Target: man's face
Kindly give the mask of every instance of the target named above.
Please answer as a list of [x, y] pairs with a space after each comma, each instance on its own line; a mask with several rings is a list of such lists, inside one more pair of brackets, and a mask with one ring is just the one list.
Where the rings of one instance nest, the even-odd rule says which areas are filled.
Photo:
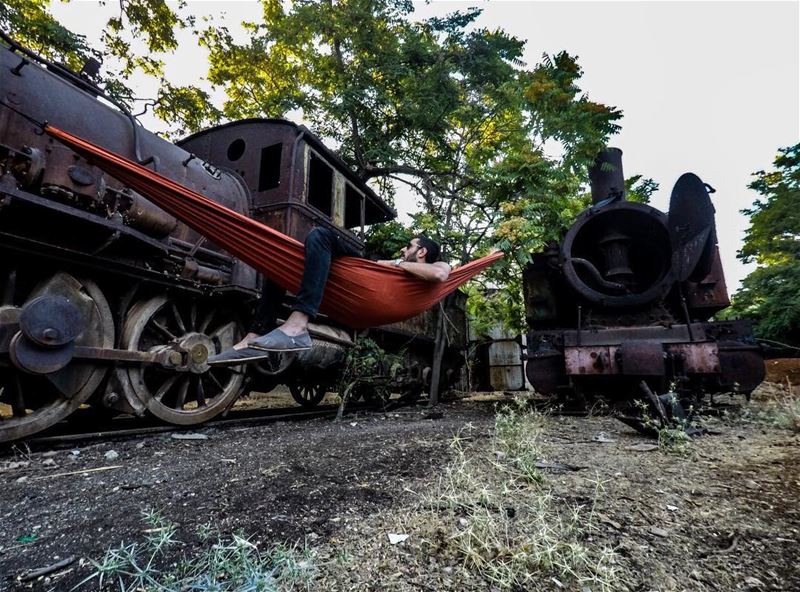
[[[417, 262], [419, 259], [424, 258], [424, 248], [420, 247], [418, 239], [414, 237], [407, 246], [401, 249], [401, 253], [404, 261], [411, 262]], [[422, 253], [419, 252], [422, 248]]]

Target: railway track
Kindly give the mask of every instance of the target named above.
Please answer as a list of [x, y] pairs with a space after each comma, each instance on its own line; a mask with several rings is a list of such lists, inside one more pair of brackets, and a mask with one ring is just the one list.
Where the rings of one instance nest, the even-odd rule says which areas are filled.
[[[20, 441], [6, 443], [0, 447], [0, 455], [19, 446], [25, 446], [33, 450], [56, 447], [61, 444], [70, 445], [84, 442], [113, 440], [154, 434], [171, 433], [195, 433], [212, 428], [217, 429], [240, 425], [255, 425], [277, 421], [297, 421], [336, 416], [339, 405], [321, 405], [311, 409], [292, 407], [232, 410], [225, 415], [201, 424], [185, 426], [159, 423], [156, 419], [145, 419], [133, 417], [122, 417], [102, 420], [102, 429], [92, 429], [91, 423], [97, 423], [101, 421], [88, 410], [83, 418], [81, 413], [74, 414], [69, 421], [55, 426], [39, 435]], [[347, 406], [347, 412], [377, 410], [374, 405], [360, 404], [353, 404]]]

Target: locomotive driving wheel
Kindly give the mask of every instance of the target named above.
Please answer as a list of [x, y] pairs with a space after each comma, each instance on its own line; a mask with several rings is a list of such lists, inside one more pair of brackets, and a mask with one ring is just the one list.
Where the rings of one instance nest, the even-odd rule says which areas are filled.
[[[19, 307], [11, 304], [0, 306], [0, 443], [30, 436], [63, 420], [89, 399], [107, 374], [107, 366], [70, 358], [75, 346], [111, 348], [114, 342], [114, 323], [107, 300], [95, 282], [79, 279], [66, 273], [57, 273], [37, 286]], [[32, 342], [39, 335], [49, 337], [51, 342], [46, 344]]]
[[245, 376], [243, 367], [211, 367], [205, 362], [209, 357], [229, 348], [243, 336], [243, 327], [232, 311], [219, 308], [218, 303], [203, 303], [198, 300], [183, 302], [172, 300], [164, 295], [136, 303], [129, 312], [123, 330], [121, 347], [131, 350], [150, 352], [166, 352], [172, 364], [168, 366], [156, 364], [142, 364], [117, 370], [127, 396], [133, 395], [155, 416], [169, 423], [187, 425], [205, 422], [227, 409], [243, 391]]

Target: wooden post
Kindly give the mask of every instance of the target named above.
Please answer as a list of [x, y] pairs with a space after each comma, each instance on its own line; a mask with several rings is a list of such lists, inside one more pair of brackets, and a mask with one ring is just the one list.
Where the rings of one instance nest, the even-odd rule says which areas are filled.
[[446, 332], [444, 303], [440, 302], [438, 308], [436, 319], [436, 326], [434, 352], [432, 364], [431, 383], [429, 397], [429, 406], [437, 406], [439, 397], [439, 389], [442, 363], [447, 339]]

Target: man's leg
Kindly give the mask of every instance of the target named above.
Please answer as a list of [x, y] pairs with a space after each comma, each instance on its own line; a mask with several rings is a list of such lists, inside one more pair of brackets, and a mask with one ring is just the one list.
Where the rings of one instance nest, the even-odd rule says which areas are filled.
[[311, 347], [311, 339], [307, 332], [307, 323], [317, 315], [329, 274], [332, 260], [337, 257], [346, 256], [361, 256], [358, 251], [346, 243], [337, 232], [327, 228], [315, 228], [307, 237], [305, 243], [305, 265], [300, 287], [291, 314], [284, 325], [262, 337], [250, 341], [249, 345], [255, 348], [266, 349], [270, 351], [304, 349]]
[[286, 294], [286, 290], [269, 280], [265, 279], [263, 283], [262, 292], [256, 310], [255, 314], [250, 324], [248, 332], [241, 341], [233, 346], [236, 350], [244, 349], [250, 341], [275, 329], [278, 325], [277, 321], [280, 308]]

